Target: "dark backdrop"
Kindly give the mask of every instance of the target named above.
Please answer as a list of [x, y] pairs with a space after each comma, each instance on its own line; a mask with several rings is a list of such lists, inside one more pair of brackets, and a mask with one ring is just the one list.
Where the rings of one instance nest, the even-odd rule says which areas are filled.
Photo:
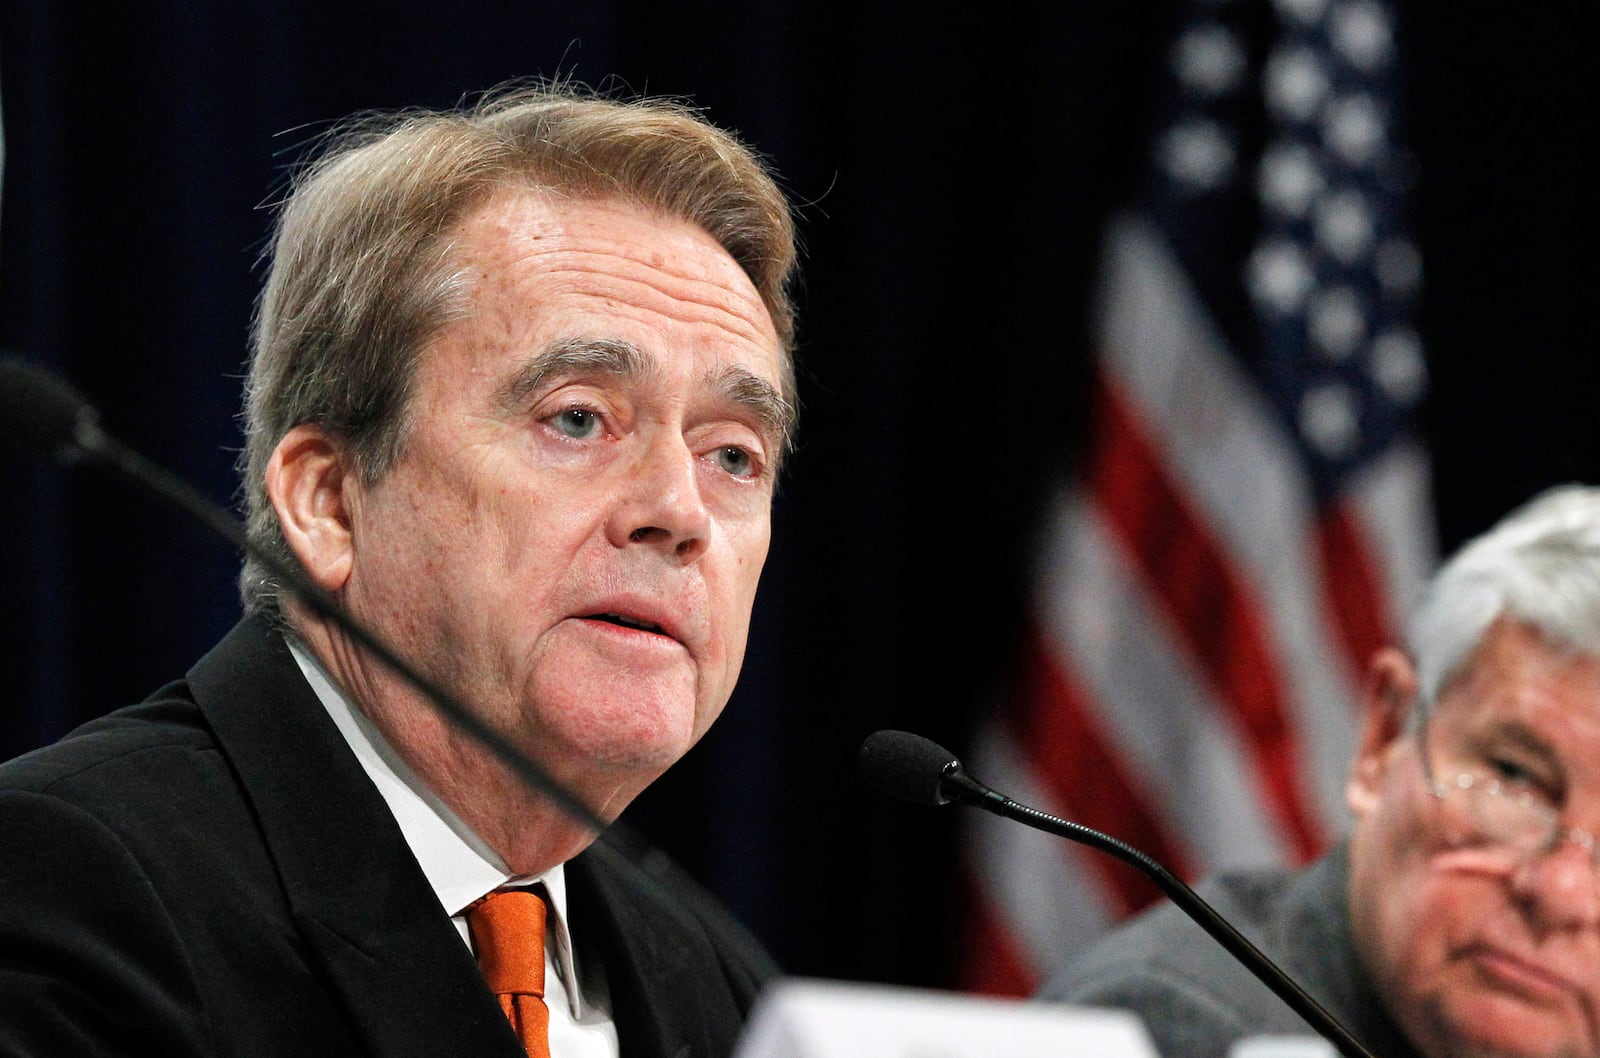
[[[303, 143], [330, 120], [361, 108], [448, 104], [506, 78], [544, 75], [686, 96], [767, 152], [800, 202], [807, 253], [802, 303], [802, 444], [776, 506], [776, 533], [743, 683], [722, 722], [628, 817], [728, 899], [792, 971], [928, 985], [947, 982], [955, 917], [955, 816], [888, 805], [854, 786], [853, 755], [862, 735], [883, 725], [920, 729], [959, 749], [1008, 659], [1037, 497], [1070, 461], [1081, 420], [1086, 293], [1099, 225], [1139, 154], [1151, 66], [1162, 58], [1165, 7], [1119, 1], [964, 5], [935, 16], [901, 4], [730, 3], [248, 0], [227, 4], [0, 0], [0, 81], [6, 149], [0, 232], [0, 343], [68, 373], [102, 409], [111, 429], [224, 502], [232, 502], [239, 379], [269, 196]], [[1511, 11], [1501, 5], [1414, 5], [1406, 14], [1412, 122], [1423, 167], [1419, 224], [1428, 273], [1423, 328], [1434, 389], [1427, 420], [1443, 545], [1454, 544], [1544, 483], [1600, 477], [1585, 257], [1593, 227], [1572, 154], [1593, 125], [1586, 39], [1573, 1]], [[235, 619], [234, 556], [223, 546], [114, 484], [1, 455], [0, 657], [9, 690], [0, 706], [0, 750], [21, 752], [176, 675]]]

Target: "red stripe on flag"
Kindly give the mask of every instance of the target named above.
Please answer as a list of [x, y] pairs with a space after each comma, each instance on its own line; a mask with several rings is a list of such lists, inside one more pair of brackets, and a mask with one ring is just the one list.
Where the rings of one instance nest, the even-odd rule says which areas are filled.
[[1031, 996], [1041, 984], [1038, 973], [1024, 953], [1011, 930], [969, 878], [967, 882], [968, 904], [956, 966], [955, 988], [963, 991], [990, 995], [1022, 998]]
[[1320, 516], [1316, 537], [1323, 583], [1323, 593], [1338, 645], [1350, 669], [1354, 686], [1360, 686], [1373, 653], [1393, 639], [1379, 584], [1379, 574], [1361, 526], [1345, 501], [1327, 505]]
[[[1104, 831], [1144, 851], [1183, 877], [1192, 877], [1190, 868], [1121, 762], [1101, 728], [1096, 715], [1068, 675], [1066, 665], [1049, 646], [1039, 628], [1029, 624], [1021, 683], [1011, 709], [1006, 712], [1007, 736], [1021, 750], [1058, 807], [1070, 820]], [[1161, 895], [1156, 886], [1133, 868], [1097, 851], [1084, 857], [1123, 917], [1147, 906]]]
[[1245, 736], [1269, 804], [1302, 861], [1322, 849], [1321, 831], [1298, 783], [1298, 751], [1289, 724], [1268, 630], [1257, 606], [1202, 520], [1184, 500], [1116, 386], [1102, 373], [1097, 373], [1086, 480], [1093, 496], [1178, 632]]

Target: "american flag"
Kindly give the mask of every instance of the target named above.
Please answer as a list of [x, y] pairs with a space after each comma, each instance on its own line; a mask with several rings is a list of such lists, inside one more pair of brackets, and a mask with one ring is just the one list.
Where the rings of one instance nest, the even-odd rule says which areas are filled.
[[[1426, 368], [1412, 320], [1421, 260], [1403, 225], [1413, 171], [1397, 128], [1397, 42], [1391, 9], [1376, 0], [1215, 0], [1193, 3], [1170, 45], [1143, 185], [1108, 230], [1100, 277], [1092, 420], [1082, 462], [1059, 494], [1039, 554], [1022, 675], [976, 740], [971, 772], [1014, 798], [1124, 838], [1191, 880], [1218, 868], [1306, 862], [1343, 828], [1343, 786], [1354, 747], [1360, 678], [1372, 650], [1394, 635], [1433, 561], [1426, 458], [1414, 433]], [[1158, 895], [1140, 876], [1101, 854], [983, 816], [974, 820], [967, 847], [975, 900], [961, 983], [977, 991], [1024, 994], [1101, 932]]]

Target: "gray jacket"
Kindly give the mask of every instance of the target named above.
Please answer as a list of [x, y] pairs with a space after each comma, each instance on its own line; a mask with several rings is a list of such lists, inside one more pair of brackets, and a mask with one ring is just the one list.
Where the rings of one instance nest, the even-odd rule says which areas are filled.
[[[1306, 1035], [1314, 1031], [1280, 999], [1177, 907], [1164, 904], [1138, 917], [1097, 943], [1041, 989], [1040, 998], [1081, 1004], [1122, 1007], [1140, 1013], [1165, 1058], [1225, 1058], [1236, 1040], [1267, 1034]], [[1342, 846], [1303, 871], [1260, 871], [1220, 876], [1196, 888], [1200, 895], [1305, 989], [1373, 1053], [1385, 1058], [1416, 1058], [1416, 1054], [1386, 1013], [1354, 951], [1346, 900], [1347, 850]]]

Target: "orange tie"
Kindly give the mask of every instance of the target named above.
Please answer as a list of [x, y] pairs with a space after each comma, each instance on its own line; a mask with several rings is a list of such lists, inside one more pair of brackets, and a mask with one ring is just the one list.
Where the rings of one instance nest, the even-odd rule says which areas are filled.
[[468, 907], [465, 918], [487, 986], [497, 995], [502, 1008], [530, 1058], [550, 1058], [548, 1038], [549, 1011], [544, 1001], [545, 964], [544, 951], [546, 904], [538, 892], [523, 889], [495, 890]]

